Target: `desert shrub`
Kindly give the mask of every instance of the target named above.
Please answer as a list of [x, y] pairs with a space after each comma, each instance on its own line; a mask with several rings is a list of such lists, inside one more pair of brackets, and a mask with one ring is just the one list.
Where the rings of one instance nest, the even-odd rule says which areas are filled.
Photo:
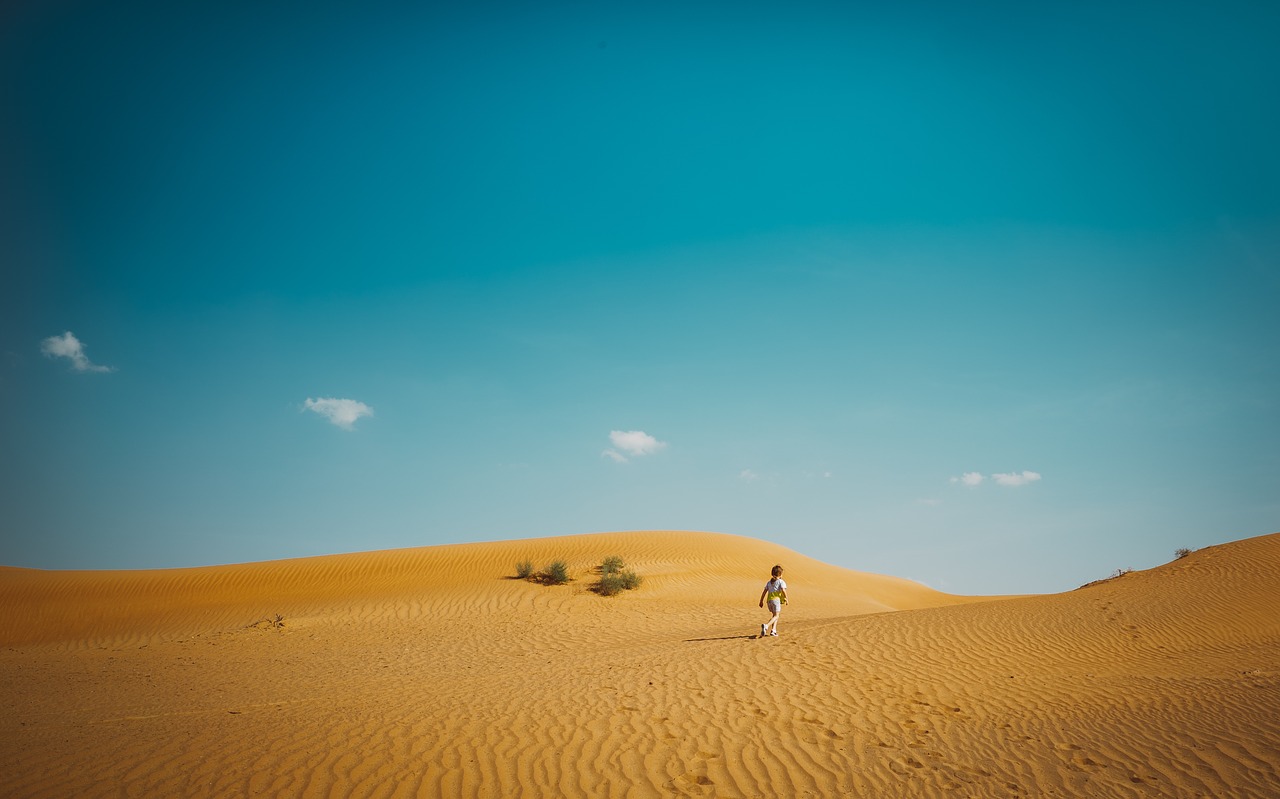
[[283, 629], [285, 625], [285, 621], [282, 615], [277, 613], [272, 617], [264, 617], [249, 625], [248, 628], [258, 629], [262, 630], [267, 629]]
[[603, 596], [613, 596], [621, 592], [623, 588], [621, 575], [617, 573], [607, 573], [602, 575], [600, 580], [596, 587], [597, 592]]
[[521, 561], [516, 564], [516, 575], [521, 579], [528, 579], [533, 576], [534, 570], [532, 562], [526, 559]]
[[545, 583], [553, 585], [562, 585], [569, 581], [567, 565], [563, 560], [552, 561], [544, 570], [543, 575]]
[[632, 570], [618, 570], [603, 573], [595, 588], [596, 592], [604, 596], [613, 596], [625, 590], [633, 590], [641, 584], [642, 578]]
[[625, 564], [621, 556], [607, 556], [602, 563], [600, 569], [602, 575], [606, 575], [621, 572]]
[[1175, 552], [1175, 558], [1180, 559], [1185, 557], [1191, 554], [1192, 550], [1187, 548], [1178, 548]]
[[1122, 568], [1117, 570], [1111, 575], [1110, 579], [1114, 579], [1125, 576], [1125, 575], [1130, 573], [1133, 570], [1130, 568]]

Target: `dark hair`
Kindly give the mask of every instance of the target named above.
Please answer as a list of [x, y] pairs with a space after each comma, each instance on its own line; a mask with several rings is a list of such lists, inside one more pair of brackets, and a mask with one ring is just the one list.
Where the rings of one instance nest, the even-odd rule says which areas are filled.
[[771, 571], [771, 575], [774, 579], [780, 577], [783, 571], [783, 567], [780, 565], [775, 565]]

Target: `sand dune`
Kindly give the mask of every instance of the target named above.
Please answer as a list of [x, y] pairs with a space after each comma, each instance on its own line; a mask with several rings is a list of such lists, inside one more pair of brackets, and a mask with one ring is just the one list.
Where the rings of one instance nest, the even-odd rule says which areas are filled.
[[[942, 594], [908, 581], [836, 568], [762, 541], [709, 533], [637, 532], [415, 549], [208, 568], [143, 572], [52, 572], [0, 569], [0, 794], [7, 796], [1061, 796], [1280, 796], [1280, 534], [1205, 549], [1165, 566], [1060, 595], [983, 600]], [[758, 640], [760, 587], [774, 562], [785, 564], [792, 597], [777, 638]], [[608, 599], [590, 592], [594, 565], [619, 554], [646, 580], [639, 590]], [[568, 562], [575, 582], [554, 588], [512, 578], [516, 561], [527, 558], [540, 566], [558, 557]]]

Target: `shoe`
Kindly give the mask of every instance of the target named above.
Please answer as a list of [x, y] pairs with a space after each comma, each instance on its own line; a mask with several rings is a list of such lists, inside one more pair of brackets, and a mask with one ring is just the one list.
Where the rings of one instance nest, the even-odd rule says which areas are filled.
[[770, 633], [771, 636], [776, 637], [779, 635], [775, 629], [774, 631]]
[[760, 637], [764, 637], [767, 633], [767, 625], [762, 623], [761, 628], [761, 632]]

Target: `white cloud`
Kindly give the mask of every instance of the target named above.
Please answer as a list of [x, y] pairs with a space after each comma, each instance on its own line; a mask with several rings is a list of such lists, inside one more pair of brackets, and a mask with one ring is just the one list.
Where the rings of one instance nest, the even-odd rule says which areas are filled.
[[[996, 484], [1007, 487], [1016, 487], [1041, 480], [1041, 474], [1031, 471], [1023, 471], [1014, 473], [995, 473], [990, 476]], [[950, 477], [950, 482], [954, 484], [962, 484], [969, 487], [975, 487], [986, 481], [986, 476], [977, 472], [966, 472], [960, 477]]]
[[84, 353], [84, 345], [72, 332], [68, 331], [61, 336], [55, 336], [44, 339], [41, 345], [42, 352], [49, 357], [61, 357], [69, 359], [72, 363], [72, 368], [80, 372], [109, 372], [114, 371], [113, 367], [92, 364]]
[[305, 402], [305, 409], [310, 410], [326, 418], [333, 424], [347, 430], [352, 430], [355, 422], [363, 417], [373, 415], [373, 409], [365, 403], [350, 399], [326, 398], [314, 399], [308, 398]]
[[628, 459], [620, 453], [613, 449], [606, 449], [601, 454], [602, 457], [608, 457], [616, 463], [624, 463], [628, 462]]
[[740, 473], [738, 478], [746, 482], [753, 482], [760, 479], [760, 475], [752, 470], [750, 469], [743, 469]]
[[655, 453], [665, 448], [667, 444], [642, 431], [621, 431], [613, 430], [609, 435], [611, 442], [616, 449], [633, 457], [646, 455]]
[[1014, 487], [1041, 480], [1041, 474], [1031, 471], [1023, 471], [1020, 473], [999, 473], [991, 475], [998, 485]]
[[941, 500], [933, 498], [921, 498], [916, 501], [917, 504], [928, 507], [935, 507], [941, 504]]

